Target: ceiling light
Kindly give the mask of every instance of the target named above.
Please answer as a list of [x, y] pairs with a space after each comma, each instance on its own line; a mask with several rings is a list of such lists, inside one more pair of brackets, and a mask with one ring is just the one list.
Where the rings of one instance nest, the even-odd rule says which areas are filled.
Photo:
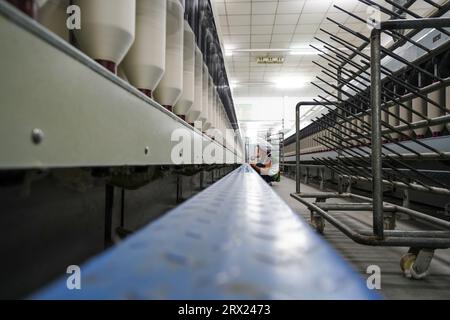
[[308, 51], [293, 50], [289, 52], [291, 53], [289, 54], [294, 55], [317, 55], [321, 52], [315, 51], [308, 50]]
[[240, 82], [237, 84], [244, 86], [273, 86], [274, 84], [274, 82]]
[[239, 82], [236, 80], [231, 80], [229, 84], [230, 85], [230, 89], [233, 89], [239, 86]]
[[283, 78], [279, 78], [274, 81], [275, 86], [280, 89], [292, 89], [301, 88], [307, 83], [307, 79], [303, 77], [281, 77]]
[[274, 48], [249, 48], [245, 49], [232, 49], [232, 51], [237, 52], [244, 52], [242, 53], [251, 52], [288, 52], [292, 49]]
[[[317, 55], [320, 53], [319, 52], [310, 48], [295, 48], [295, 47], [290, 49], [280, 48], [256, 48], [238, 49], [226, 48], [225, 51], [225, 55], [228, 56], [232, 56], [233, 52], [250, 53], [287, 53], [293, 55]], [[326, 51], [325, 49], [322, 50]]]

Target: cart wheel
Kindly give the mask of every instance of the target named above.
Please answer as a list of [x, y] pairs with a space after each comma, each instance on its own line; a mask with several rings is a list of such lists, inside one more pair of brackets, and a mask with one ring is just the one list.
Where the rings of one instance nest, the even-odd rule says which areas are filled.
[[408, 253], [404, 255], [403, 255], [400, 261], [400, 266], [404, 274], [407, 278], [419, 280], [424, 278], [428, 275], [429, 271], [429, 264], [425, 266], [419, 267], [417, 261], [417, 255], [412, 253]]
[[422, 272], [418, 272], [414, 266], [414, 264], [411, 269], [411, 275], [413, 279], [417, 279], [417, 280], [425, 278], [428, 274], [429, 273], [429, 269], [426, 269], [426, 270]]

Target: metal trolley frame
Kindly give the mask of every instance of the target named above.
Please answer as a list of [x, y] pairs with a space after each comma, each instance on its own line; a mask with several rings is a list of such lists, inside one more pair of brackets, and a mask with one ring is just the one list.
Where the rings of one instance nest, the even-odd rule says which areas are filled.
[[[419, 190], [444, 195], [450, 195], [450, 189], [444, 185], [437, 185], [434, 180], [430, 185], [422, 182], [426, 178], [411, 182], [387, 178], [383, 166], [383, 160], [395, 161], [415, 174], [420, 175], [419, 171], [406, 165], [402, 160], [413, 157], [420, 159], [435, 158], [449, 160], [450, 155], [427, 146], [419, 140], [412, 138], [413, 142], [429, 149], [427, 153], [417, 152], [390, 138], [386, 133], [395, 132], [402, 134], [402, 127], [410, 129], [448, 122], [450, 117], [448, 108], [440, 106], [444, 115], [431, 119], [427, 118], [395, 128], [382, 120], [382, 111], [389, 113], [389, 104], [385, 98], [388, 93], [382, 85], [381, 74], [391, 76], [389, 70], [381, 65], [382, 54], [391, 56], [405, 64], [409, 64], [381, 45], [381, 34], [384, 32], [401, 34], [399, 30], [412, 29], [418, 31], [427, 28], [435, 28], [448, 34], [444, 28], [450, 26], [450, 18], [419, 18], [415, 19], [398, 19], [381, 22], [378, 27], [373, 28], [370, 37], [370, 57], [366, 57], [370, 65], [370, 79], [365, 79], [370, 88], [370, 99], [361, 102], [369, 108], [352, 117], [359, 120], [359, 130], [350, 130], [350, 135], [339, 138], [330, 126], [339, 126], [343, 128], [349, 120], [342, 116], [339, 103], [342, 102], [343, 84], [352, 89], [350, 81], [343, 82], [341, 76], [342, 64], [337, 69], [339, 86], [329, 85], [338, 90], [337, 103], [319, 96], [323, 101], [316, 100], [299, 102], [296, 106], [296, 192], [290, 195], [306, 206], [311, 211], [311, 223], [319, 232], [323, 232], [326, 220], [354, 241], [363, 245], [410, 247], [409, 251], [401, 258], [400, 265], [406, 276], [419, 279], [427, 275], [435, 249], [445, 249], [450, 247], [450, 222], [412, 209], [383, 201], [383, 189], [385, 184], [395, 185], [406, 190]], [[333, 121], [326, 115], [315, 121], [333, 137], [319, 137], [315, 141], [337, 152], [337, 159], [313, 157], [314, 162], [338, 174], [339, 179], [371, 181], [373, 198], [365, 197], [352, 193], [350, 189], [345, 192], [339, 186], [339, 192], [302, 193], [300, 189], [301, 170], [300, 157], [300, 107], [321, 105], [327, 108], [340, 121]], [[373, 215], [372, 230], [355, 230], [336, 218], [332, 211], [371, 211]], [[395, 218], [397, 214], [402, 214], [431, 223], [442, 230], [419, 230], [409, 231], [395, 230]], [[430, 90], [448, 85], [448, 79], [441, 79], [434, 74], [438, 82], [428, 89], [409, 88], [409, 96], [416, 96], [427, 99], [426, 95]], [[387, 140], [411, 152], [401, 154], [390, 149], [382, 143]], [[337, 198], [348, 199], [351, 203], [329, 203], [325, 201]], [[402, 103], [406, 98], [396, 94], [391, 101]], [[358, 142], [356, 146], [344, 142], [350, 138]], [[371, 118], [370, 123], [365, 123], [363, 114], [368, 114]], [[353, 62], [349, 59], [339, 59], [344, 64]], [[356, 79], [362, 76], [363, 72], [352, 76]], [[305, 199], [316, 199], [312, 204]], [[396, 171], [396, 167], [389, 167], [391, 171]], [[335, 56], [344, 58], [343, 54]], [[413, 66], [423, 72], [427, 71]], [[321, 56], [326, 58], [326, 52]], [[366, 141], [371, 137], [371, 143]], [[387, 149], [390, 153], [382, 152]]]

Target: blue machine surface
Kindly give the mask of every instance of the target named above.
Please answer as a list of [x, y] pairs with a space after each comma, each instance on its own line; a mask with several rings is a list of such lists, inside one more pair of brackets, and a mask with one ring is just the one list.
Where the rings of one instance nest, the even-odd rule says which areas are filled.
[[123, 242], [81, 266], [81, 290], [67, 290], [66, 276], [34, 295], [32, 299], [378, 299], [378, 294], [368, 289], [364, 280], [318, 235], [295, 213], [274, 192], [248, 165], [243, 165], [207, 189], [141, 230]]

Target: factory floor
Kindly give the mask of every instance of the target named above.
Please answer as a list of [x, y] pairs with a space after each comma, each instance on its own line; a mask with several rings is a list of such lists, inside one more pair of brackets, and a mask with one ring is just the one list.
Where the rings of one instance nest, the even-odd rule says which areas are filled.
[[[371, 247], [358, 244], [352, 241], [330, 224], [326, 223], [324, 237], [365, 279], [370, 275], [366, 273], [368, 265], [376, 265], [380, 267], [381, 273], [381, 295], [387, 299], [450, 299], [450, 249], [444, 250], [437, 250], [431, 264], [429, 276], [421, 280], [412, 280], [404, 277], [399, 265], [400, 257], [407, 252], [408, 248], [384, 247]], [[305, 219], [309, 221], [309, 212], [304, 205], [289, 196], [295, 189], [295, 180], [283, 177], [280, 183], [273, 183], [272, 188], [280, 197], [286, 201], [291, 208]], [[357, 212], [347, 213], [341, 212], [338, 218], [347, 223], [360, 229], [369, 227], [371, 223], [371, 214], [367, 212]], [[397, 229], [412, 229], [412, 221], [397, 221]], [[320, 190], [301, 184], [302, 192], [311, 192]]]

